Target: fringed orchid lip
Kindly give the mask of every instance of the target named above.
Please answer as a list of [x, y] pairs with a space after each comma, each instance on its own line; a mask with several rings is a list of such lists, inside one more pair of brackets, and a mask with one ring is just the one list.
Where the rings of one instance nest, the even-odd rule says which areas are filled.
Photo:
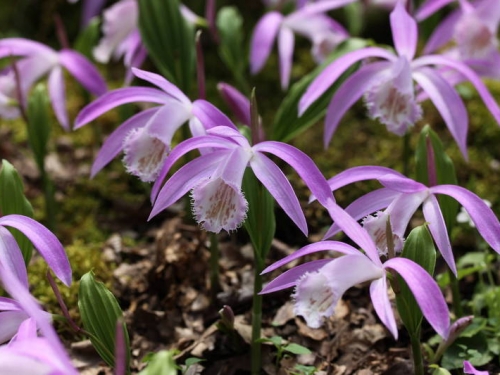
[[156, 137], [149, 134], [145, 127], [133, 129], [124, 140], [123, 145], [124, 154], [123, 161], [129, 173], [138, 177], [145, 182], [153, 182], [157, 177], [168, 154], [169, 147]]
[[218, 233], [222, 230], [230, 232], [239, 228], [242, 224], [246, 217], [246, 213], [248, 208], [248, 204], [240, 188], [224, 181], [221, 177], [214, 179], [207, 179], [194, 188], [192, 192], [193, 206], [193, 211], [196, 221], [201, 224], [202, 228], [210, 232]]

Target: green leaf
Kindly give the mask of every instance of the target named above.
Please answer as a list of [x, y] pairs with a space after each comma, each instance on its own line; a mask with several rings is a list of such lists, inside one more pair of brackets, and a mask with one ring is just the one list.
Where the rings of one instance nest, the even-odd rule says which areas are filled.
[[463, 361], [467, 360], [470, 361], [473, 366], [481, 366], [486, 364], [492, 360], [493, 356], [488, 347], [488, 342], [485, 335], [481, 332], [471, 337], [460, 337], [448, 348], [444, 354], [440, 365], [448, 369], [463, 368]]
[[447, 369], [440, 367], [436, 365], [429, 365], [430, 369], [434, 369], [433, 370], [431, 374], [432, 375], [451, 375], [451, 374]]
[[149, 361], [148, 366], [137, 375], [177, 375], [177, 371], [178, 367], [175, 362], [173, 353], [170, 351], [162, 350], [154, 355]]
[[[404, 246], [401, 256], [411, 260], [423, 267], [430, 275], [433, 275], [436, 261], [436, 252], [432, 238], [428, 230], [426, 224], [413, 229], [406, 240]], [[398, 274], [397, 280], [400, 290], [396, 297], [397, 308], [402, 320], [410, 335], [419, 335], [420, 327], [423, 316], [419, 307], [411, 291], [403, 279]]]
[[85, 28], [79, 34], [74, 44], [74, 49], [93, 61], [93, 50], [97, 44], [100, 36], [100, 32], [99, 28], [101, 24], [100, 20], [97, 18], [93, 18]]
[[[452, 161], [445, 152], [442, 143], [436, 133], [427, 124], [422, 130], [419, 139], [415, 156], [416, 160], [416, 174], [417, 181], [429, 186], [427, 151], [427, 142], [430, 141], [430, 145], [434, 153], [435, 165], [437, 184], [449, 184], [458, 185], [455, 168]], [[455, 224], [459, 206], [458, 202], [451, 197], [440, 194], [438, 197], [439, 204], [449, 233]]]
[[[122, 311], [116, 299], [110, 291], [106, 288], [104, 284], [95, 280], [93, 272], [91, 271], [82, 276], [79, 287], [79, 296], [78, 304], [84, 327], [91, 335], [90, 339], [97, 352], [108, 365], [113, 367], [115, 360], [114, 356], [116, 325], [118, 319], [123, 317]], [[127, 356], [130, 351], [130, 346], [128, 334], [125, 323], [123, 323], [123, 327], [126, 344], [126, 350]], [[127, 369], [129, 365], [129, 358], [127, 357]]]
[[366, 46], [367, 42], [361, 39], [351, 38], [343, 43], [319, 66], [292, 86], [277, 111], [272, 128], [272, 139], [285, 142], [290, 140], [317, 122], [324, 114], [333, 94], [336, 90], [348, 76], [354, 72], [355, 66], [349, 69], [319, 98], [307, 109], [301, 117], [298, 117], [298, 104], [301, 98], [312, 81], [333, 61], [343, 55]]
[[139, 17], [138, 22], [142, 40], [151, 58], [161, 73], [170, 81], [179, 87], [183, 92], [187, 94], [194, 75], [195, 61], [195, 38], [194, 27], [185, 20], [180, 11], [178, 0], [142, 0], [138, 2], [139, 6]]
[[218, 13], [216, 23], [220, 38], [219, 47], [219, 54], [222, 60], [234, 75], [236, 80], [243, 90], [245, 89], [244, 78], [244, 74], [247, 64], [247, 59], [241, 58], [247, 54], [243, 35], [243, 18], [236, 7], [232, 6], [221, 7]]
[[247, 168], [245, 172], [242, 185], [245, 196], [248, 202], [248, 208], [247, 217], [244, 223], [245, 228], [249, 234], [255, 253], [258, 264], [262, 265], [271, 246], [271, 243], [274, 237], [276, 227], [276, 223], [274, 211], [274, 200], [270, 193], [265, 189], [255, 176], [251, 168]]
[[195, 364], [205, 361], [205, 359], [198, 358], [194, 357], [191, 357], [186, 359], [185, 364], [188, 368], [189, 367]]
[[[18, 214], [33, 217], [33, 209], [30, 203], [24, 195], [24, 189], [22, 181], [18, 173], [11, 163], [5, 160], [2, 160], [2, 168], [0, 172], [0, 207], [1, 215]], [[8, 228], [15, 238], [21, 250], [26, 266], [29, 262], [32, 254], [32, 245], [28, 238], [18, 230], [13, 228]]]
[[311, 354], [311, 351], [307, 348], [301, 345], [294, 343], [292, 343], [287, 345], [282, 349], [286, 352], [288, 352], [297, 355]]
[[51, 124], [48, 110], [49, 102], [46, 88], [44, 84], [40, 83], [35, 86], [28, 100], [27, 114], [28, 120], [27, 126], [29, 144], [34, 154], [35, 160], [40, 171], [44, 171], [44, 162], [47, 151], [47, 145], [49, 140], [51, 129]]

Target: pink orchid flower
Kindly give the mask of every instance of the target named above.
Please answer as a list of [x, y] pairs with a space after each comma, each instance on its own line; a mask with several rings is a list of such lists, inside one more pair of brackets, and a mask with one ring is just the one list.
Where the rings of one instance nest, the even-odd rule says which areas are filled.
[[[323, 176], [310, 158], [302, 152], [288, 144], [272, 141], [264, 141], [251, 146], [248, 140], [236, 128], [225, 126], [219, 126], [207, 130], [207, 135], [195, 137], [182, 142], [173, 149], [153, 187], [151, 196], [154, 203], [150, 219], [174, 203], [191, 190], [194, 216], [205, 230], [217, 233], [223, 230], [230, 231], [238, 228], [246, 218], [247, 202], [241, 190], [243, 176], [246, 168], [250, 167], [260, 181], [286, 213], [305, 235], [307, 232], [307, 224], [298, 200], [289, 181], [278, 167], [265, 153], [270, 153], [291, 165], [322, 203], [334, 199]], [[162, 185], [170, 169], [177, 160], [190, 150], [211, 148], [212, 152], [204, 153], [180, 168]]]
[[[498, 47], [498, 28], [500, 21], [500, 8], [497, 0], [484, 0], [472, 2], [465, 0], [458, 0], [459, 8], [451, 13], [441, 21], [429, 39], [424, 49], [424, 53], [432, 53], [448, 44], [453, 39], [455, 46], [447, 49], [444, 53], [450, 57], [464, 62], [482, 76], [498, 79], [500, 75], [500, 53]], [[417, 11], [415, 16], [418, 21], [423, 20], [454, 0], [437, 1], [433, 0], [425, 2]]]
[[417, 82], [420, 89], [431, 99], [438, 110], [465, 158], [468, 156], [466, 142], [468, 123], [468, 116], [463, 102], [453, 87], [435, 66], [443, 67], [456, 71], [473, 84], [496, 121], [500, 124], [500, 108], [478, 75], [462, 62], [438, 55], [429, 55], [415, 58], [418, 37], [416, 21], [407, 13], [402, 2], [398, 2], [390, 17], [392, 32], [396, 53], [377, 47], [363, 48], [347, 54], [334, 61], [312, 82], [299, 102], [299, 113], [301, 114], [317, 99], [354, 63], [369, 58], [381, 58], [385, 61], [377, 61], [366, 63], [343, 83], [335, 93], [328, 107], [325, 122], [324, 143], [327, 147], [344, 114], [360, 97], [364, 95], [369, 115], [386, 125], [389, 131], [401, 136], [421, 117], [422, 111], [414, 92], [413, 79]]
[[143, 87], [126, 87], [110, 91], [82, 109], [76, 119], [75, 129], [82, 127], [109, 110], [123, 104], [135, 102], [148, 102], [160, 105], [140, 112], [132, 116], [117, 128], [106, 140], [102, 146], [91, 168], [92, 177], [98, 172], [123, 150], [125, 155], [123, 161], [129, 173], [139, 177], [142, 181], [151, 182], [155, 180], [170, 150], [173, 135], [184, 123], [189, 122], [190, 129], [193, 135], [205, 134], [205, 129], [217, 125], [224, 125], [236, 128], [227, 117], [210, 103], [203, 100], [190, 101], [188, 97], [179, 89], [160, 75], [135, 68], [132, 68], [133, 75], [154, 85], [159, 88]]
[[366, 253], [364, 254], [353, 246], [337, 241], [323, 241], [305, 246], [267, 268], [261, 273], [265, 274], [305, 255], [321, 251], [335, 251], [344, 255], [334, 259], [324, 259], [313, 261], [294, 267], [280, 275], [265, 286], [261, 295], [291, 287], [295, 287], [294, 297], [295, 301], [294, 313], [303, 317], [311, 328], [318, 328], [322, 323], [323, 319], [332, 315], [338, 302], [346, 290], [359, 283], [370, 281], [370, 294], [374, 309], [382, 322], [397, 340], [398, 334], [397, 325], [387, 291], [388, 286], [387, 279], [388, 270], [396, 271], [408, 285], [428, 322], [441, 337], [446, 338], [449, 332], [449, 312], [443, 296], [438, 286], [431, 276], [421, 266], [406, 258], [393, 258], [382, 263], [372, 238], [350, 215], [335, 204], [330, 204], [326, 207], [345, 232]]
[[[69, 122], [65, 100], [65, 85], [62, 67], [66, 69], [86, 90], [97, 96], [101, 95], [107, 91], [106, 83], [92, 63], [79, 53], [70, 49], [64, 49], [56, 51], [49, 47], [37, 42], [21, 38], [6, 38], [0, 40], [0, 58], [21, 57], [16, 63], [16, 69], [19, 75], [21, 95], [24, 101], [26, 100], [30, 89], [34, 83], [44, 76], [48, 74], [48, 90], [51, 103], [58, 121], [65, 130], [69, 130]], [[9, 76], [16, 84], [15, 75], [9, 72]]]
[[251, 42], [250, 61], [251, 73], [256, 74], [263, 68], [271, 52], [275, 39], [277, 39], [279, 58], [281, 85], [284, 90], [288, 87], [291, 73], [294, 44], [294, 33], [301, 35], [312, 41], [313, 45], [312, 53], [317, 62], [321, 62], [329, 52], [333, 51], [340, 42], [348, 37], [347, 31], [338, 23], [324, 13], [328, 11], [343, 6], [355, 0], [328, 0], [313, 4], [306, 5], [286, 16], [276, 11], [272, 11], [263, 16], [256, 25], [253, 33]]

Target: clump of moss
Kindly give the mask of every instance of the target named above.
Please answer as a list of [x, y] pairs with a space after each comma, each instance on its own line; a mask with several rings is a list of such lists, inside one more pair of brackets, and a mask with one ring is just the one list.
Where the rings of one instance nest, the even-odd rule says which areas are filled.
[[[73, 284], [68, 288], [58, 280], [56, 281], [64, 301], [69, 310], [70, 315], [77, 325], [81, 326], [80, 316], [78, 312], [78, 291], [80, 278], [86, 273], [93, 270], [99, 280], [103, 282], [108, 288], [111, 288], [113, 272], [117, 265], [105, 263], [102, 258], [101, 253], [102, 246], [101, 243], [92, 243], [81, 240], [76, 240], [70, 245], [66, 246], [66, 250], [73, 272]], [[29, 280], [32, 287], [31, 292], [40, 302], [48, 312], [60, 315], [61, 311], [56, 298], [47, 280], [46, 275], [48, 268], [46, 262], [39, 256], [35, 256], [28, 268]], [[60, 331], [72, 334], [69, 326], [63, 325], [59, 327]]]

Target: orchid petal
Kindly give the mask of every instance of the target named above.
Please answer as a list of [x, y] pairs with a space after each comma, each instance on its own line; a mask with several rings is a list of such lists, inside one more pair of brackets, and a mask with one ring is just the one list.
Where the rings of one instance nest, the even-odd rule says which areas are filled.
[[193, 115], [202, 123], [206, 130], [218, 126], [225, 126], [237, 130], [237, 128], [231, 121], [227, 116], [211, 103], [205, 100], [197, 100], [193, 102], [192, 111]]
[[250, 165], [257, 178], [265, 187], [284, 211], [292, 220], [303, 233], [307, 236], [308, 230], [306, 220], [298, 199], [289, 181], [280, 169], [266, 156], [260, 153], [255, 153], [250, 162]]
[[[442, 47], [452, 39], [454, 35], [455, 25], [459, 19], [463, 15], [460, 11], [452, 13], [444, 19], [435, 27], [433, 32], [428, 39], [423, 51], [425, 54], [429, 54], [437, 50]], [[452, 0], [446, 0], [449, 1], [454, 1]]]
[[57, 58], [57, 52], [51, 48], [41, 43], [27, 39], [21, 38], [5, 38], [0, 40], [0, 58], [3, 58], [11, 56], [29, 56], [37, 54], [46, 56], [50, 56], [53, 58]]
[[[26, 317], [26, 319], [20, 323], [17, 333], [13, 338], [9, 345], [12, 345], [16, 341], [24, 340], [28, 340], [32, 338], [36, 338], [38, 336], [37, 331], [36, 321], [32, 318], [28, 316], [25, 312], [23, 312]], [[46, 313], [47, 318], [50, 323], [53, 319], [50, 313]]]
[[82, 55], [74, 50], [64, 49], [59, 52], [59, 60], [61, 65], [66, 68], [75, 79], [82, 84], [84, 88], [93, 94], [99, 96], [103, 94], [107, 91], [106, 83], [94, 65]]
[[15, 336], [22, 322], [29, 318], [29, 317], [25, 312], [21, 310], [15, 311], [4, 311], [0, 312], [0, 344], [2, 344], [9, 340]]
[[425, 19], [436, 12], [440, 9], [447, 5], [451, 3], [456, 0], [427, 0], [418, 8], [415, 14], [415, 18], [419, 21], [421, 21]]
[[62, 70], [60, 66], [55, 66], [50, 73], [48, 81], [48, 90], [50, 98], [51, 103], [55, 114], [58, 121], [61, 125], [66, 131], [70, 130], [70, 126], [67, 112], [66, 108], [65, 93], [65, 88], [63, 75]]
[[446, 339], [450, 324], [449, 311], [445, 300], [439, 287], [429, 273], [416, 263], [406, 258], [399, 257], [390, 259], [384, 263], [384, 268], [390, 268], [394, 270], [403, 278], [410, 289], [422, 312], [429, 323], [440, 336]]
[[131, 69], [134, 75], [139, 78], [148, 82], [156, 86], [165, 92], [165, 93], [187, 105], [191, 105], [191, 102], [183, 92], [176, 86], [170, 82], [160, 75], [155, 73], [150, 72], [133, 67]]
[[250, 102], [248, 98], [240, 92], [234, 87], [224, 82], [219, 82], [217, 88], [221, 95], [223, 99], [229, 107], [234, 114], [237, 120], [243, 124], [250, 125], [251, 121], [250, 116]]
[[326, 207], [333, 220], [337, 223], [344, 233], [362, 249], [366, 252], [367, 256], [376, 264], [381, 264], [376, 246], [373, 240], [366, 230], [354, 219], [345, 211], [341, 207], [334, 203], [330, 203]]
[[277, 277], [267, 284], [265, 286], [258, 294], [265, 294], [274, 292], [291, 287], [295, 286], [302, 276], [309, 272], [313, 272], [317, 271], [333, 259], [322, 259], [305, 263], [294, 267], [286, 271]]
[[443, 56], [433, 55], [421, 57], [413, 61], [412, 66], [416, 68], [421, 66], [433, 64], [438, 65], [443, 65], [454, 69], [466, 77], [469, 81], [474, 86], [481, 97], [484, 103], [496, 121], [500, 124], [500, 108], [488, 89], [477, 74], [471, 69], [463, 63], [459, 61], [450, 59]]
[[157, 196], [150, 214], [148, 221], [178, 200], [197, 185], [201, 179], [208, 178], [212, 175], [222, 161], [227, 157], [228, 152], [225, 150], [204, 155], [193, 160], [182, 167], [168, 179], [159, 192]]
[[161, 107], [154, 107], [138, 113], [127, 120], [111, 133], [102, 145], [95, 159], [91, 168], [91, 178], [92, 178], [123, 150], [123, 142], [128, 133], [134, 129], [144, 127], [151, 118]]
[[48, 364], [42, 363], [34, 359], [25, 356], [20, 354], [14, 353], [6, 348], [4, 349], [0, 349], [0, 372], [5, 374], [28, 375], [49, 375], [54, 374], [53, 370]]
[[325, 148], [327, 147], [342, 118], [347, 111], [367, 90], [377, 78], [377, 73], [383, 71], [391, 62], [379, 62], [377, 63], [367, 64], [354, 73], [341, 85], [332, 98], [328, 106], [325, 120], [324, 141]]
[[[42, 310], [26, 288], [22, 285], [14, 274], [7, 268], [0, 264], [0, 278], [6, 291], [18, 302], [20, 306], [29, 316], [35, 320], [37, 325], [50, 345], [50, 354], [43, 350], [38, 353], [45, 357], [49, 362], [53, 362], [57, 361], [63, 368], [61, 372], [68, 375], [74, 375], [78, 374], [72, 365], [70, 360], [54, 329], [47, 319], [46, 313]], [[7, 217], [16, 215], [10, 215], [0, 218], [0, 221]], [[27, 343], [34, 345], [34, 340], [31, 340]], [[16, 369], [16, 374], [19, 373]], [[44, 229], [46, 229], [40, 225]]]
[[370, 57], [379, 57], [391, 61], [395, 61], [397, 57], [392, 53], [384, 49], [376, 47], [370, 47], [368, 48], [363, 48], [349, 53], [340, 57], [325, 68], [314, 80], [310, 85], [300, 100], [299, 105], [299, 115], [302, 115], [308, 107], [322, 95], [350, 66], [362, 59]]
[[273, 141], [267, 141], [256, 144], [252, 149], [257, 152], [267, 152], [272, 154], [283, 160], [291, 166], [299, 175], [314, 195], [316, 196], [320, 203], [324, 204], [328, 201], [333, 200], [333, 196], [331, 190], [328, 185], [325, 178], [311, 158], [301, 151], [290, 145], [284, 143]]
[[423, 205], [423, 214], [428, 225], [430, 231], [443, 258], [455, 275], [457, 275], [457, 271], [451, 245], [449, 240], [448, 233], [444, 219], [438, 202], [435, 196], [430, 195], [425, 201]]
[[146, 125], [147, 130], [149, 134], [157, 138], [170, 148], [173, 136], [178, 129], [189, 120], [192, 115], [190, 110], [184, 105], [186, 104], [176, 101], [171, 100], [166, 102], [161, 106], [157, 110], [150, 119]]
[[280, 13], [273, 11], [263, 16], [259, 21], [255, 27], [252, 37], [250, 51], [250, 61], [251, 73], [254, 74], [258, 73], [263, 67], [270, 54], [273, 44], [280, 27], [283, 17]]
[[298, 281], [294, 295], [295, 299], [295, 305], [294, 312], [304, 317], [308, 325], [313, 328], [318, 328], [321, 323], [321, 318], [331, 316], [334, 312], [335, 307], [337, 303], [346, 290], [353, 286], [362, 282], [380, 278], [384, 276], [384, 272], [382, 267], [373, 263], [370, 259], [360, 253], [359, 255], [348, 255], [337, 258], [329, 262], [317, 272], [309, 273], [305, 275]]
[[22, 253], [17, 242], [11, 233], [5, 228], [0, 226], [0, 263], [4, 264], [5, 267], [9, 267], [13, 273], [17, 276], [20, 282], [27, 288], [29, 287], [28, 281], [28, 277], [25, 263], [23, 258]]
[[404, 175], [392, 169], [386, 167], [374, 166], [360, 166], [356, 167], [350, 168], [342, 172], [337, 174], [331, 178], [327, 181], [331, 190], [334, 191], [347, 185], [356, 182], [375, 179], [378, 179], [383, 176], [387, 175], [391, 175], [398, 176], [404, 178]]
[[303, 256], [322, 251], [334, 251], [342, 254], [355, 255], [360, 254], [359, 250], [348, 244], [342, 242], [334, 241], [322, 241], [307, 245], [296, 251], [284, 258], [274, 263], [263, 270], [261, 274], [265, 274], [274, 270], [286, 264]]
[[[401, 194], [392, 190], [385, 188], [381, 188], [366, 194], [357, 199], [344, 209], [354, 220], [359, 220], [368, 215], [383, 209], [390, 205], [390, 204], [395, 198]], [[342, 230], [335, 222], [328, 230], [323, 237], [323, 239], [330, 238]]]
[[434, 194], [445, 194], [457, 200], [465, 209], [476, 226], [478, 231], [484, 239], [496, 252], [500, 253], [500, 225], [499, 221], [493, 212], [484, 202], [481, 198], [464, 188], [452, 185], [439, 185], [431, 188], [430, 191]]
[[400, 193], [387, 208], [385, 211], [390, 216], [393, 233], [403, 236], [410, 222], [411, 218], [418, 208], [428, 196], [428, 191], [423, 191], [418, 193], [408, 194]]
[[399, 56], [405, 56], [410, 61], [414, 59], [417, 44], [418, 34], [416, 21], [407, 12], [403, 1], [398, 1], [394, 9], [390, 15], [390, 20], [393, 40], [394, 42], [395, 48]]
[[206, 130], [208, 135], [215, 135], [226, 139], [242, 147], [247, 148], [251, 148], [248, 139], [238, 130], [232, 127], [222, 126], [216, 126]]
[[311, 16], [326, 12], [335, 9], [342, 7], [357, 0], [323, 0], [315, 3], [310, 3], [302, 7], [298, 7], [300, 9], [287, 16], [287, 21], [295, 21], [296, 18], [308, 18]]
[[286, 90], [289, 84], [290, 77], [291, 73], [293, 54], [294, 44], [294, 34], [290, 29], [286, 27], [282, 27], [278, 34], [278, 44], [279, 60], [280, 72], [281, 86], [283, 90]]
[[126, 88], [120, 88], [106, 93], [95, 100], [81, 110], [76, 119], [74, 129], [78, 129], [111, 109], [124, 104], [135, 102], [150, 102], [159, 104], [163, 104], [172, 99], [172, 97], [157, 89], [144, 87], [130, 87]]
[[391, 303], [389, 299], [387, 289], [388, 289], [387, 284], [386, 278], [382, 276], [382, 278], [372, 281], [370, 288], [370, 295], [373, 306], [378, 316], [382, 322], [388, 329], [396, 340], [398, 339], [398, 331], [394, 313], [392, 309]]
[[464, 105], [459, 95], [449, 83], [432, 69], [426, 68], [422, 68], [412, 73], [413, 77], [427, 94], [440, 113], [459, 147], [465, 159], [467, 159], [467, 148], [466, 143], [468, 123], [468, 115]]
[[468, 361], [464, 361], [463, 364], [464, 369], [463, 367], [464, 374], [481, 375], [489, 375], [489, 372], [487, 371], [482, 371], [476, 370], [472, 364]]
[[160, 188], [170, 169], [175, 163], [180, 158], [188, 152], [200, 148], [213, 147], [219, 149], [227, 149], [234, 148], [235, 144], [229, 140], [215, 136], [207, 135], [188, 139], [177, 145], [171, 152], [167, 158], [152, 188], [151, 197], [153, 203]]
[[26, 216], [12, 214], [0, 217], [0, 225], [12, 227], [20, 231], [32, 242], [34, 246], [46, 261], [49, 266], [63, 283], [68, 286], [71, 284], [72, 274], [70, 265], [64, 249], [59, 241], [52, 232], [36, 221]]
[[428, 189], [428, 187], [420, 183], [408, 178], [392, 174], [383, 176], [378, 178], [379, 182], [385, 187], [402, 193], [411, 194], [420, 192]]

